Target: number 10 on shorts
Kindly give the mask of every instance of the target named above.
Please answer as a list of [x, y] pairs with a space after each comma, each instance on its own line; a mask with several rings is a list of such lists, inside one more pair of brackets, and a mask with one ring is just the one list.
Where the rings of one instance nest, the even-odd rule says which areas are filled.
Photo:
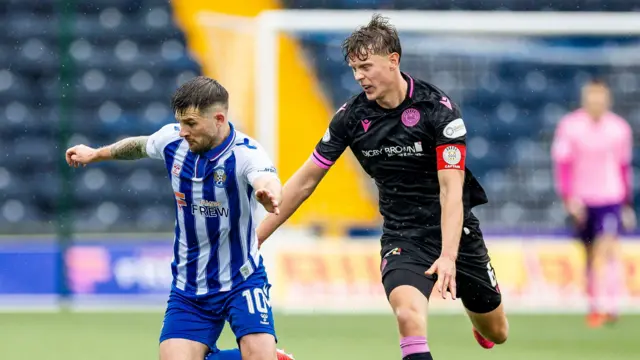
[[252, 289], [248, 289], [242, 292], [242, 296], [246, 299], [247, 303], [248, 311], [251, 314], [255, 314], [256, 310], [260, 313], [268, 313], [270, 305], [269, 300], [263, 289], [259, 288]]

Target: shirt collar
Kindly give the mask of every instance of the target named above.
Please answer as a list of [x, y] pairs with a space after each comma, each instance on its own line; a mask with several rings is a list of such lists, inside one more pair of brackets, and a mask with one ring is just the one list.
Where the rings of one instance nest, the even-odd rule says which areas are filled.
[[217, 159], [228, 150], [229, 150], [235, 141], [236, 135], [235, 129], [231, 122], [229, 122], [230, 130], [229, 134], [221, 144], [211, 149], [204, 154], [210, 161], [214, 161]]

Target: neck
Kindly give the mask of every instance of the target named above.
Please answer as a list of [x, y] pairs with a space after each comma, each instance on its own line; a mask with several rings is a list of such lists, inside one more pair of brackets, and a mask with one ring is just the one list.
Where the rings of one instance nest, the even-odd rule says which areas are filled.
[[592, 120], [594, 121], [598, 121], [604, 116], [605, 112], [593, 112], [587, 111], [587, 113]]
[[212, 138], [211, 145], [208, 150], [210, 150], [218, 146], [223, 143], [226, 138], [230, 135], [230, 127], [228, 123], [226, 123], [218, 134], [218, 136], [213, 136]]
[[398, 70], [394, 80], [394, 86], [391, 87], [389, 91], [376, 101], [381, 107], [388, 109], [393, 109], [399, 106], [404, 100], [408, 91], [408, 82], [403, 78], [401, 73]]

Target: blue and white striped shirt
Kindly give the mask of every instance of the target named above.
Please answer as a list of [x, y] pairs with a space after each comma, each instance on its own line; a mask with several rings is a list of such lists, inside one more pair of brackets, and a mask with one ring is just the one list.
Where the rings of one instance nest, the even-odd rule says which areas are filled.
[[176, 124], [168, 124], [149, 137], [146, 151], [151, 158], [164, 160], [173, 188], [176, 205], [176, 218], [172, 268], [173, 287], [188, 295], [204, 295], [231, 290], [255, 272], [264, 270], [262, 258], [258, 251], [258, 245], [255, 229], [257, 225], [256, 217], [259, 204], [255, 198], [252, 183], [258, 177], [266, 174], [277, 177], [276, 171], [270, 158], [259, 144], [245, 134], [235, 131], [232, 124], [230, 134], [223, 143], [203, 154], [197, 154], [190, 151], [186, 140], [179, 136], [180, 126]]

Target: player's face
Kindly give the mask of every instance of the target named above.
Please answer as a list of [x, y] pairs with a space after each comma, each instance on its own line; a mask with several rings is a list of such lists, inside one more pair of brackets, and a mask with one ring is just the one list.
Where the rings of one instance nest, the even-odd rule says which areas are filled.
[[190, 150], [195, 153], [202, 153], [208, 151], [216, 145], [216, 140], [221, 130], [221, 124], [224, 123], [224, 114], [213, 109], [202, 112], [197, 109], [192, 108], [181, 114], [176, 114], [176, 118], [181, 126], [180, 135], [188, 142]]
[[582, 98], [582, 105], [586, 111], [590, 114], [595, 117], [599, 117], [607, 111], [609, 110], [610, 104], [610, 95], [609, 90], [605, 87], [601, 85], [588, 85], [583, 89]]
[[382, 98], [393, 85], [394, 77], [394, 72], [397, 68], [398, 62], [398, 55], [394, 53], [389, 55], [383, 55], [370, 54], [364, 61], [354, 56], [349, 58], [349, 65], [353, 71], [355, 79], [363, 89], [366, 95], [369, 100], [377, 100]]

